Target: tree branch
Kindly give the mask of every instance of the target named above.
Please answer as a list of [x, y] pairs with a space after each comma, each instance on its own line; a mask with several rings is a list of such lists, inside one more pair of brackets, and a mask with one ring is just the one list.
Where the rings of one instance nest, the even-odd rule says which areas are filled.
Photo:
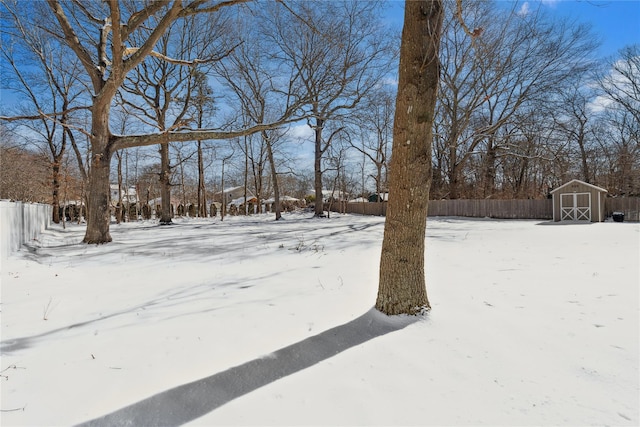
[[46, 113], [41, 111], [36, 115], [9, 116], [0, 116], [0, 120], [8, 122], [11, 122], [23, 120], [40, 120], [44, 117], [55, 121], [54, 117], [59, 116], [65, 115], [75, 111], [82, 110], [86, 110], [90, 108], [83, 106], [79, 106], [77, 107], [73, 107], [66, 110], [60, 112]]
[[46, 0], [49, 6], [53, 12], [63, 32], [66, 41], [68, 45], [78, 57], [91, 79], [95, 90], [101, 86], [101, 75], [92, 60], [90, 55], [75, 33], [71, 25], [58, 0]]
[[195, 130], [167, 132], [156, 134], [151, 134], [122, 136], [112, 135], [110, 144], [113, 151], [128, 148], [153, 145], [172, 142], [185, 142], [210, 139], [217, 140], [231, 139], [277, 128], [301, 119], [299, 117], [294, 119], [284, 119], [273, 123], [256, 125], [246, 129], [233, 131], [208, 130], [204, 129], [200, 130]]
[[455, 14], [463, 29], [466, 34], [471, 37], [473, 43], [475, 38], [481, 36], [484, 31], [483, 27], [477, 27], [472, 30], [468, 28], [462, 16], [462, 0], [456, 0], [456, 10]]
[[231, 0], [223, 1], [213, 6], [200, 9], [198, 7], [203, 4], [209, 0], [196, 0], [187, 7], [183, 9], [180, 13], [179, 17], [185, 17], [191, 15], [203, 13], [210, 13], [215, 12], [225, 7], [236, 5], [253, 1], [254, 0]]

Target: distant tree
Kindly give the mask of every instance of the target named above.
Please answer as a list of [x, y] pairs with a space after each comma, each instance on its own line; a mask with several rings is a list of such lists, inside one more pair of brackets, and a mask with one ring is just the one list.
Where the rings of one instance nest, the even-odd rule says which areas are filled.
[[[194, 115], [198, 128], [204, 128], [208, 118], [214, 115], [215, 109], [213, 90], [209, 85], [207, 81], [207, 74], [200, 72], [196, 72], [193, 93], [191, 96]], [[205, 141], [197, 140], [198, 183], [197, 196], [198, 212], [198, 216], [203, 217], [207, 217], [207, 203], [205, 173], [205, 164], [204, 149]]]
[[606, 187], [613, 194], [622, 196], [640, 195], [640, 44], [634, 44], [624, 48], [616, 55], [607, 59], [601, 68], [597, 69], [595, 75], [599, 96], [596, 100], [596, 105], [603, 110], [597, 120], [597, 130], [595, 137], [603, 154]]
[[[510, 155], [508, 143], [501, 137], [508, 134], [505, 128], [512, 127], [517, 116], [531, 109], [540, 102], [554, 102], [558, 96], [594, 66], [592, 55], [598, 43], [589, 26], [547, 17], [540, 10], [524, 13], [516, 10], [502, 11], [495, 3], [451, 0], [444, 4], [458, 12], [446, 20], [442, 49], [442, 72], [438, 113], [436, 148], [437, 172], [441, 174], [437, 182], [447, 183], [447, 189], [441, 193], [452, 199], [463, 197], [491, 197], [497, 188], [497, 180], [501, 157]], [[467, 186], [473, 189], [472, 195], [466, 192], [465, 177], [478, 177]]]
[[270, 23], [275, 31], [271, 41], [280, 48], [279, 55], [297, 75], [300, 84], [292, 88], [295, 93], [303, 93], [308, 99], [309, 126], [314, 130], [314, 166], [315, 216], [323, 216], [322, 191], [322, 163], [326, 153], [341, 127], [334, 125], [332, 130], [328, 132], [328, 122], [339, 120], [356, 108], [365, 95], [378, 84], [382, 76], [387, 73], [391, 58], [393, 41], [384, 30], [378, 19], [381, 3], [377, 1], [361, 1], [348, 0], [325, 2], [296, 2], [286, 3], [293, 13], [283, 15], [281, 9], [274, 8]]
[[568, 87], [566, 91], [561, 94], [562, 101], [556, 104], [557, 108], [552, 113], [557, 129], [557, 134], [571, 146], [570, 151], [573, 158], [578, 160], [579, 178], [588, 183], [595, 183], [595, 172], [592, 161], [596, 153], [594, 148], [595, 144], [593, 134], [592, 123], [594, 116], [590, 110], [590, 104], [593, 98], [592, 94], [588, 92], [588, 88], [579, 79], [573, 87]]
[[375, 191], [378, 196], [382, 193], [387, 191], [387, 172], [390, 153], [393, 129], [393, 121], [395, 102], [395, 92], [388, 87], [383, 86], [375, 89], [368, 95], [358, 116], [355, 123], [361, 130], [360, 135], [350, 138], [351, 146], [356, 150], [361, 153], [373, 164], [375, 173], [371, 175], [375, 183]]
[[559, 141], [557, 133], [552, 120], [539, 120], [540, 116], [551, 118], [557, 110], [556, 104], [549, 105], [540, 103], [528, 109], [522, 109], [515, 115], [513, 120], [500, 131], [504, 154], [500, 159], [501, 173], [503, 181], [500, 196], [507, 198], [528, 199], [546, 197], [550, 188], [558, 185], [548, 183], [555, 181], [553, 166], [560, 166], [556, 160], [559, 154], [563, 155], [567, 146], [566, 141]]
[[[62, 49], [57, 40], [50, 38], [42, 26], [29, 27], [22, 24], [20, 20], [20, 14], [25, 12], [25, 8], [32, 9], [32, 4], [7, 2], [2, 5], [6, 16], [3, 26], [12, 37], [5, 38], [6, 43], [0, 44], [0, 54], [3, 60], [3, 86], [21, 94], [20, 115], [36, 116], [38, 120], [25, 120], [20, 123], [33, 135], [30, 139], [49, 159], [51, 172], [49, 181], [51, 189], [52, 219], [54, 223], [60, 223], [60, 196], [62, 163], [70, 142], [77, 151], [74, 135], [70, 127], [74, 123], [70, 108], [82, 94], [82, 86], [79, 80], [80, 70], [79, 62]], [[39, 5], [35, 5], [36, 10], [32, 12], [36, 22], [42, 18]], [[56, 121], [46, 115], [57, 111], [63, 112]]]
[[406, 1], [400, 54], [399, 77], [394, 124], [392, 153], [389, 182], [389, 196], [380, 264], [379, 285], [376, 308], [387, 315], [405, 314], [417, 314], [430, 308], [426, 290], [424, 266], [424, 254], [427, 211], [431, 178], [431, 145], [440, 66], [438, 57], [443, 17], [443, 5], [441, 0]]
[[[91, 143], [91, 153], [88, 186], [88, 213], [84, 243], [106, 243], [112, 240], [109, 230], [110, 217], [109, 206], [109, 181], [111, 160], [114, 152], [119, 149], [173, 142], [185, 142], [209, 139], [229, 139], [277, 127], [288, 122], [291, 118], [281, 117], [276, 122], [238, 130], [206, 130], [187, 127], [146, 134], [115, 135], [111, 130], [111, 110], [115, 97], [128, 74], [150, 56], [192, 68], [200, 63], [200, 58], [180, 57], [176, 58], [166, 57], [156, 50], [160, 40], [170, 27], [188, 17], [201, 14], [214, 14], [250, 0], [228, 0], [224, 1], [204, 0], [173, 0], [137, 3], [121, 0], [105, 1], [70, 2], [55, 0], [47, 0], [49, 16], [45, 18], [57, 25], [47, 24], [48, 33], [67, 47], [81, 63], [90, 91], [88, 107], [91, 114], [89, 129], [84, 130]], [[29, 24], [28, 10], [19, 17], [21, 23]], [[59, 117], [63, 112], [52, 112], [51, 117]], [[5, 120], [12, 120], [16, 117], [1, 117]]]
[[633, 113], [625, 109], [608, 109], [598, 118], [595, 138], [602, 154], [603, 170], [603, 185], [608, 189], [610, 194], [618, 196], [640, 196], [640, 124]]
[[45, 155], [27, 150], [21, 142], [9, 132], [5, 126], [0, 126], [0, 199], [7, 199], [28, 202], [51, 203], [51, 192], [48, 184], [50, 173], [50, 163]]
[[632, 115], [636, 122], [640, 122], [640, 44], [634, 44], [624, 48], [616, 55], [606, 60], [603, 67], [597, 69], [596, 75], [596, 79], [602, 100], [607, 106], [625, 110]]
[[[229, 90], [242, 106], [241, 117], [247, 124], [256, 125], [271, 121], [276, 117], [292, 114], [303, 107], [308, 100], [305, 94], [293, 90], [298, 83], [299, 74], [285, 61], [279, 58], [270, 50], [274, 46], [267, 43], [268, 35], [275, 30], [267, 25], [262, 25], [258, 22], [242, 17], [233, 26], [238, 29], [238, 37], [228, 43], [237, 45], [225, 60], [215, 63], [215, 70], [222, 78]], [[240, 149], [244, 152], [253, 176], [253, 185], [260, 209], [267, 163], [269, 163], [269, 172], [275, 200], [274, 207], [276, 221], [281, 218], [280, 193], [275, 155], [275, 145], [281, 138], [283, 131], [278, 129], [264, 131], [243, 140]]]
[[[222, 49], [217, 49], [217, 40], [226, 26], [224, 17], [217, 15], [205, 20], [204, 17], [196, 15], [185, 18], [177, 25], [170, 26], [158, 42], [156, 49], [160, 56], [149, 56], [129, 74], [123, 83], [118, 100], [123, 107], [144, 126], [162, 132], [183, 129], [191, 124], [200, 129], [205, 124], [204, 117], [212, 114], [213, 110], [209, 106], [212, 101], [210, 89], [207, 84], [204, 66], [224, 56]], [[170, 224], [172, 220], [171, 204], [172, 170], [169, 141], [158, 145], [162, 168], [159, 175], [162, 191], [160, 224]], [[180, 63], [165, 60], [182, 55], [199, 59], [199, 64], [187, 67]], [[141, 45], [149, 34], [143, 33], [132, 37], [133, 42]], [[198, 144], [201, 155], [201, 139]]]

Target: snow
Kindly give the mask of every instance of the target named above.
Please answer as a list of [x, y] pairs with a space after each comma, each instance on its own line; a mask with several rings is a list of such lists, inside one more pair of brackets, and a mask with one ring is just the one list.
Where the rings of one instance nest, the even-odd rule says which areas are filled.
[[97, 425], [462, 425], [639, 425], [639, 344], [640, 224], [610, 222], [589, 224], [449, 218], [428, 218], [426, 263], [428, 293], [433, 309], [426, 317], [387, 317], [374, 310], [384, 218], [334, 214], [330, 219], [311, 219], [308, 214], [291, 213], [276, 223], [271, 215], [204, 220], [179, 218], [173, 226], [159, 227], [153, 222], [111, 224], [113, 243], [97, 246], [82, 245], [83, 227], [73, 224], [45, 231], [37, 247], [17, 253], [2, 263], [1, 426], [53, 426], [86, 423]]

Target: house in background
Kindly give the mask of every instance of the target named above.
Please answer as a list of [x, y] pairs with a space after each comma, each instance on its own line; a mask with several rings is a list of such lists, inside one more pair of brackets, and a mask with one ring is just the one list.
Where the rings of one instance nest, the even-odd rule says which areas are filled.
[[[281, 211], [292, 211], [298, 208], [305, 207], [306, 203], [304, 199], [299, 199], [289, 196], [285, 195], [280, 197]], [[275, 199], [272, 197], [263, 201], [265, 208], [265, 212], [273, 212], [274, 210]]]
[[387, 192], [382, 192], [384, 193], [370, 195], [368, 199], [369, 202], [387, 202], [388, 200], [389, 193]]
[[[138, 200], [136, 188], [134, 187], [129, 187], [128, 189], [124, 188], [121, 189], [121, 196], [123, 203], [135, 204]], [[117, 205], [120, 199], [118, 192], [118, 184], [110, 184], [110, 197], [112, 206]]]
[[600, 222], [605, 221], [605, 199], [608, 192], [606, 189], [575, 179], [551, 191], [553, 202], [553, 221], [577, 221]]
[[[218, 192], [214, 193], [213, 200], [220, 203], [225, 203], [225, 205], [229, 205], [233, 203], [233, 201], [245, 197], [245, 190], [244, 186], [238, 186], [236, 187], [230, 187]], [[251, 199], [255, 197], [251, 192], [247, 190], [247, 199]]]

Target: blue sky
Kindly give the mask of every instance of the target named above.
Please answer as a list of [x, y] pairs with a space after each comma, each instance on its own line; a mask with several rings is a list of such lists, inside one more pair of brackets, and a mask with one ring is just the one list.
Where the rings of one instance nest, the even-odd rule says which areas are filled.
[[[574, 18], [581, 22], [593, 24], [593, 30], [601, 38], [603, 43], [596, 56], [600, 58], [615, 55], [620, 48], [635, 43], [640, 43], [640, 0], [530, 0], [526, 1], [518, 0], [519, 7], [527, 7], [531, 10], [541, 6], [551, 13], [565, 17]], [[401, 28], [403, 16], [403, 0], [392, 1], [387, 17], [391, 22]], [[14, 95], [0, 89], [0, 101], [6, 103], [14, 101]], [[512, 4], [514, 0], [497, 0], [507, 2]]]
[[[640, 0], [533, 0], [523, 1], [517, 1], [520, 7], [528, 7], [531, 11], [541, 6], [549, 13], [574, 19], [582, 23], [592, 23], [594, 32], [601, 38], [603, 43], [597, 55], [599, 57], [607, 57], [614, 54], [620, 49], [627, 45], [640, 42]], [[395, 24], [401, 25], [403, 14], [403, 0], [393, 1], [389, 13], [389, 18]], [[498, 0], [509, 4], [509, 8], [515, 2], [511, 0]]]
[[[576, 19], [580, 22], [591, 23], [595, 33], [601, 37], [603, 42], [598, 56], [602, 57], [612, 55], [625, 46], [635, 43], [640, 43], [640, 0], [543, 0], [542, 5], [552, 13]], [[538, 1], [533, 0], [528, 3], [535, 5]]]

